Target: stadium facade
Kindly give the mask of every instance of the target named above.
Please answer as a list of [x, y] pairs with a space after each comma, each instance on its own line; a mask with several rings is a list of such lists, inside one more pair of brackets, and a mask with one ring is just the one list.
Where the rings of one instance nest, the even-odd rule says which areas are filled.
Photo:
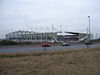
[[66, 32], [68, 31], [61, 33], [63, 32], [40, 32], [26, 31], [18, 30], [20, 31], [11, 32], [5, 35], [5, 39], [7, 40], [19, 42], [45, 42], [43, 41], [52, 42], [60, 42], [67, 41], [65, 42], [69, 41], [72, 42], [76, 42], [84, 40], [87, 36], [87, 34], [85, 33], [69, 32]]

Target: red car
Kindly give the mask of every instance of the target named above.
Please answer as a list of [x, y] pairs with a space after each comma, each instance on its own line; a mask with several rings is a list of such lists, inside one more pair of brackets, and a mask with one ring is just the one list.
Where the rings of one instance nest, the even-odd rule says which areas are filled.
[[43, 42], [42, 47], [51, 47], [51, 44], [45, 43], [44, 44]]

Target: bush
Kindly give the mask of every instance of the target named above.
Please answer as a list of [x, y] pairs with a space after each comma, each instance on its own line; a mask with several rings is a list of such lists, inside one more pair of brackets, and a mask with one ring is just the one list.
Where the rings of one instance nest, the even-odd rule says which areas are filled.
[[13, 41], [6, 40], [2, 40], [1, 42], [0, 40], [0, 45], [17, 45], [17, 43]]

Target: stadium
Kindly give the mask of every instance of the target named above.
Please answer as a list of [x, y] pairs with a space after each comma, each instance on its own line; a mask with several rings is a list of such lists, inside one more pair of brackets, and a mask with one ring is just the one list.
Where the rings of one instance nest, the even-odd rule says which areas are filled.
[[87, 34], [85, 33], [71, 32], [66, 32], [68, 31], [62, 32], [40, 32], [28, 31], [18, 30], [20, 31], [16, 31], [8, 33], [5, 35], [5, 39], [10, 41], [21, 42], [44, 42], [45, 41], [54, 43], [52, 42], [77, 42], [85, 40], [87, 38]]

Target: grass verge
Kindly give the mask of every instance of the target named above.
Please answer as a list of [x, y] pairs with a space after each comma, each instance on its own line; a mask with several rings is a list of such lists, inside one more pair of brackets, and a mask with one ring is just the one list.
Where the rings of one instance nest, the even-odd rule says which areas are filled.
[[0, 75], [100, 75], [100, 47], [96, 48], [85, 49], [77, 50], [66, 50], [52, 51], [48, 51], [32, 52], [16, 53], [10, 53], [0, 54]]

